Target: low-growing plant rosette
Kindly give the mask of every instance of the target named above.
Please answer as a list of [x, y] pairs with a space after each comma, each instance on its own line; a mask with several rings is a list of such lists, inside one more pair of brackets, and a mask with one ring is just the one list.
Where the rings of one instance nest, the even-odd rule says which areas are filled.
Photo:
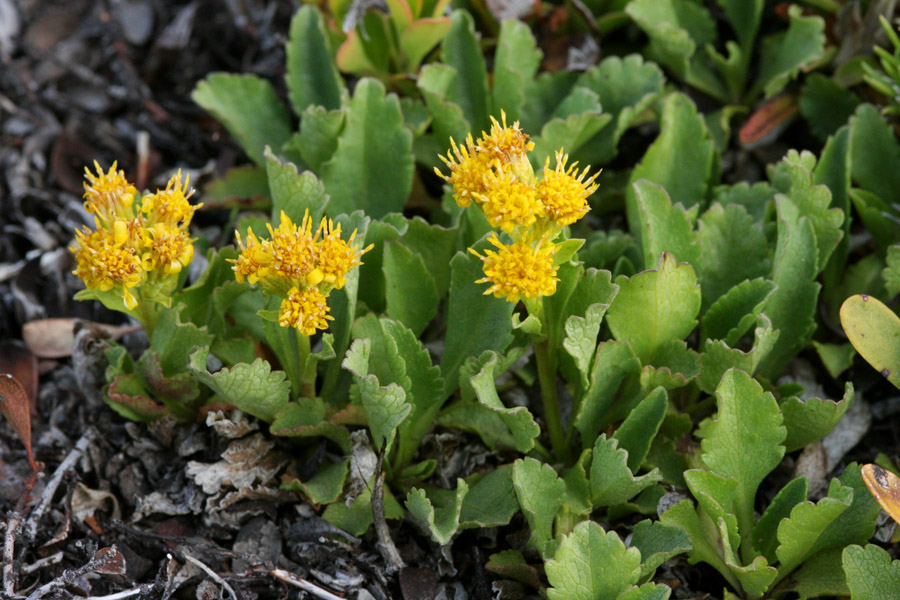
[[165, 189], [141, 196], [115, 162], [105, 173], [95, 161], [96, 175], [85, 169], [84, 209], [94, 216], [95, 230], [86, 227], [76, 233], [76, 244], [69, 248], [78, 263], [74, 272], [84, 282], [87, 289], [78, 293], [75, 299], [97, 299], [109, 308], [127, 313], [141, 322], [150, 338], [161, 307], [171, 307], [171, 296], [184, 280], [180, 275], [193, 259], [194, 249], [188, 228], [195, 212], [202, 205], [191, 205], [189, 199], [193, 193], [187, 177], [183, 182], [180, 170], [170, 178]]
[[501, 111], [501, 121], [491, 118], [492, 128], [475, 141], [470, 133], [461, 147], [451, 139], [451, 152], [440, 158], [451, 171], [447, 176], [436, 168], [435, 173], [452, 186], [454, 199], [460, 207], [478, 206], [491, 226], [501, 231], [490, 233], [487, 240], [494, 248], [479, 252], [469, 247], [470, 252], [482, 261], [484, 277], [475, 282], [490, 284], [484, 293], [514, 303], [523, 300], [529, 317], [536, 320], [535, 326], [528, 328], [534, 342], [544, 407], [554, 453], [559, 457], [568, 457], [566, 438], [559, 416], [555, 382], [557, 369], [556, 347], [549, 341], [559, 339], [550, 320], [544, 318], [543, 298], [556, 294], [559, 266], [572, 258], [584, 240], [568, 239], [568, 227], [583, 217], [591, 210], [587, 200], [599, 187], [595, 181], [600, 172], [588, 177], [590, 168], [577, 169], [577, 161], [568, 165], [568, 155], [561, 149], [555, 153], [555, 167], [551, 170], [549, 157], [538, 177], [527, 155], [535, 146], [516, 122], [507, 126], [505, 112]]
[[276, 229], [267, 223], [269, 239], [261, 239], [250, 229], [244, 237], [235, 232], [240, 253], [236, 259], [230, 259], [236, 280], [260, 287], [280, 307], [276, 310], [260, 310], [260, 317], [278, 323], [279, 327], [295, 330], [297, 344], [288, 344], [296, 354], [284, 367], [291, 380], [294, 390], [310, 398], [315, 396], [315, 362], [307, 360], [310, 353], [310, 337], [321, 331], [327, 330], [329, 321], [334, 319], [329, 313], [328, 297], [332, 290], [343, 288], [350, 270], [362, 264], [361, 257], [373, 247], [362, 248], [355, 243], [357, 232], [353, 231], [347, 240], [341, 239], [342, 228], [331, 219], [323, 218], [314, 232], [312, 219], [307, 210], [300, 224], [296, 224], [282, 211], [280, 215], [280, 223]]

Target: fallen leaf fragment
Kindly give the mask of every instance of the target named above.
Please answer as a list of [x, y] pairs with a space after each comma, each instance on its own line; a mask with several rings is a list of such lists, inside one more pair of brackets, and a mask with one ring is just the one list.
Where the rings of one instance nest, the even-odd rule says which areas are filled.
[[[23, 325], [22, 331], [23, 339], [30, 350], [37, 356], [41, 358], [63, 358], [71, 355], [75, 338], [75, 324], [80, 320], [69, 318], [53, 318], [31, 321]], [[138, 330], [140, 326], [116, 326], [91, 322], [81, 321], [83, 326], [102, 329], [113, 341], [130, 332]]]
[[30, 409], [30, 403], [26, 390], [17, 379], [8, 373], [0, 373], [0, 412], [9, 422], [24, 445], [27, 453], [29, 464], [35, 473], [39, 471], [32, 452], [32, 443]]

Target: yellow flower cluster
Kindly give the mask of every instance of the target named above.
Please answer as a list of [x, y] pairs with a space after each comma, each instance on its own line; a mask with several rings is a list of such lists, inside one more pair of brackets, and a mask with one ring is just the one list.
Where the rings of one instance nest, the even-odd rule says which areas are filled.
[[121, 294], [125, 306], [131, 311], [139, 304], [133, 290], [147, 284], [165, 286], [174, 282], [174, 276], [192, 261], [194, 249], [187, 230], [194, 213], [201, 205], [190, 205], [189, 198], [193, 193], [187, 180], [182, 183], [181, 171], [171, 177], [165, 189], [144, 196], [136, 203], [138, 196], [136, 188], [127, 181], [123, 171], [118, 171], [115, 162], [105, 174], [95, 160], [96, 175], [85, 168], [85, 211], [94, 215], [95, 231], [88, 228], [76, 232], [76, 245], [69, 248], [75, 255], [77, 267], [74, 273], [82, 279], [88, 289], [104, 291], [115, 290]]
[[508, 234], [512, 240], [512, 244], [503, 244], [494, 232], [488, 240], [497, 250], [486, 250], [484, 255], [471, 251], [482, 260], [485, 277], [477, 282], [492, 284], [485, 293], [516, 302], [521, 299], [555, 294], [558, 266], [553, 264], [557, 247], [554, 241], [563, 228], [581, 219], [589, 210], [587, 198], [597, 190], [596, 176], [587, 177], [588, 167], [579, 172], [576, 163], [567, 166], [568, 156], [561, 151], [555, 154], [555, 168], [551, 169], [548, 157], [540, 178], [536, 176], [526, 154], [535, 147], [517, 123], [507, 127], [505, 113], [501, 113], [501, 123], [493, 118], [491, 130], [475, 141], [470, 133], [464, 146], [458, 146], [451, 138], [451, 153], [439, 157], [451, 171], [446, 176], [436, 167], [435, 172], [453, 187], [454, 199], [460, 207], [468, 207], [474, 202], [482, 211], [491, 225]]
[[352, 268], [361, 264], [360, 257], [371, 248], [359, 249], [354, 243], [356, 231], [345, 242], [341, 237], [341, 225], [323, 217], [315, 233], [308, 211], [298, 226], [282, 211], [278, 228], [268, 225], [269, 239], [260, 239], [251, 229], [244, 240], [238, 231], [236, 236], [241, 252], [237, 259], [231, 260], [237, 281], [242, 282], [246, 279], [251, 284], [258, 284], [268, 293], [283, 298], [278, 317], [279, 324], [284, 327], [293, 327], [308, 337], [328, 327], [327, 321], [334, 319], [328, 314], [327, 297], [332, 289], [340, 289], [346, 284], [346, 275]]

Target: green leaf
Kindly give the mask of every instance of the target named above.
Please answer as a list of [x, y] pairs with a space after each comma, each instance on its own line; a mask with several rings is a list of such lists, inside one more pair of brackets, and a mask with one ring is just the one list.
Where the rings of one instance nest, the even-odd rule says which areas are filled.
[[[668, 193], [673, 204], [679, 203], [687, 209], [705, 204], [708, 183], [712, 173], [714, 145], [710, 138], [704, 122], [692, 101], [686, 96], [677, 93], [668, 96], [663, 106], [660, 134], [644, 155], [639, 165], [633, 170], [629, 183], [645, 179], [662, 186]], [[633, 235], [640, 232], [639, 208], [635, 192], [629, 187], [626, 191], [626, 210], [630, 229]], [[649, 262], [651, 258], [646, 256], [645, 261]]]
[[611, 56], [605, 58], [598, 64], [587, 69], [579, 78], [576, 85], [592, 91], [597, 94], [603, 113], [611, 115], [613, 119], [580, 150], [572, 155], [583, 164], [597, 165], [606, 163], [616, 156], [618, 141], [628, 129], [639, 122], [642, 114], [662, 94], [664, 78], [663, 73], [655, 63], [644, 60], [640, 54], [633, 54], [625, 57]]
[[574, 314], [567, 319], [564, 327], [566, 335], [562, 343], [564, 348], [573, 359], [578, 370], [582, 387], [587, 390], [589, 382], [590, 365], [596, 349], [600, 326], [603, 316], [608, 308], [608, 304], [593, 304], [588, 308], [584, 317], [578, 316]]
[[616, 598], [616, 600], [667, 600], [671, 594], [672, 590], [669, 586], [663, 584], [645, 583], [645, 584], [631, 588]]
[[900, 294], [900, 244], [891, 246], [887, 249], [886, 258], [886, 266], [882, 272], [882, 276], [888, 295], [888, 300]]
[[757, 326], [754, 331], [754, 337], [753, 346], [747, 352], [728, 346], [723, 340], [706, 340], [704, 347], [704, 351], [701, 357], [701, 371], [698, 381], [700, 388], [707, 393], [712, 393], [719, 384], [723, 375], [729, 368], [738, 368], [751, 375], [755, 374], [761, 362], [773, 348], [779, 338], [779, 332], [773, 329], [771, 322], [765, 314], [761, 314], [757, 319]]
[[213, 180], [204, 187], [203, 194], [203, 201], [206, 208], [217, 207], [229, 208], [233, 205], [244, 207], [248, 205], [253, 208], [267, 209], [270, 204], [267, 177], [265, 170], [256, 166], [247, 165], [228, 169], [223, 176]]
[[725, 478], [734, 478], [738, 483], [738, 493], [735, 499], [735, 513], [738, 517], [740, 530], [746, 534], [753, 529], [753, 510], [757, 488], [764, 478], [777, 467], [784, 455], [785, 450], [782, 444], [786, 435], [782, 415], [773, 396], [763, 390], [759, 383], [742, 371], [733, 369], [726, 372], [716, 390], [718, 412], [716, 418], [706, 426], [705, 438], [702, 442], [702, 461], [713, 472]]
[[662, 423], [665, 416], [668, 404], [668, 397], [665, 388], [659, 387], [648, 394], [629, 414], [613, 435], [612, 437], [618, 441], [622, 449], [628, 452], [627, 466], [633, 473], [639, 470]]
[[660, 257], [657, 269], [640, 273], [631, 278], [618, 276], [615, 282], [621, 289], [609, 309], [607, 319], [611, 331], [616, 340], [627, 340], [643, 364], [649, 364], [662, 346], [671, 340], [682, 340], [693, 330], [697, 323], [696, 317], [700, 309], [701, 295], [693, 268], [687, 263], [677, 264], [674, 255], [665, 253]]
[[519, 506], [515, 493], [512, 478], [513, 469], [509, 466], [503, 466], [477, 479], [474, 484], [470, 484], [470, 493], [464, 497], [460, 515], [460, 528], [480, 528], [507, 525], [518, 510]]
[[405, 65], [408, 72], [418, 72], [422, 61], [446, 35], [451, 25], [451, 20], [447, 18], [429, 18], [418, 19], [408, 25], [400, 35], [399, 44], [405, 59]]
[[727, 207], [732, 204], [739, 204], [744, 207], [756, 223], [762, 224], [765, 220], [769, 205], [774, 203], [776, 192], [768, 182], [759, 182], [751, 186], [744, 182], [731, 186], [720, 186], [715, 189], [714, 201]]
[[417, 82], [432, 120], [435, 141], [441, 152], [446, 152], [450, 145], [451, 138], [460, 142], [464, 141], [470, 129], [470, 125], [465, 116], [461, 107], [450, 99], [452, 87], [460, 74], [453, 68], [440, 62], [423, 66]]
[[345, 108], [328, 111], [323, 106], [311, 105], [301, 115], [300, 131], [294, 134], [284, 147], [284, 152], [298, 154], [310, 169], [318, 173], [322, 173], [323, 165], [333, 157], [337, 149], [339, 137], [345, 129], [347, 120], [347, 112]]
[[656, 569], [666, 561], [674, 556], [691, 550], [690, 538], [684, 530], [679, 527], [664, 524], [658, 521], [643, 520], [635, 525], [629, 546], [639, 549], [642, 559], [640, 580], [646, 580], [652, 577]]
[[752, 538], [753, 547], [771, 563], [777, 561], [776, 550], [778, 545], [777, 532], [780, 523], [789, 517], [794, 507], [800, 503], [806, 501], [808, 489], [807, 479], [803, 477], [794, 478], [778, 492], [757, 522], [753, 529]]
[[296, 114], [301, 115], [309, 105], [323, 106], [327, 110], [340, 108], [343, 83], [333, 61], [322, 17], [318, 9], [307, 4], [298, 10], [291, 22], [288, 42], [286, 48], [286, 82], [290, 101]]
[[215, 337], [207, 331], [206, 327], [198, 327], [192, 323], [182, 322], [181, 315], [184, 305], [179, 303], [171, 309], [162, 311], [155, 326], [151, 339], [151, 347], [158, 350], [160, 366], [164, 375], [169, 376], [178, 374], [187, 370], [192, 361], [192, 355], [197, 348], [208, 348]]
[[572, 533], [564, 537], [554, 558], [546, 561], [545, 566], [548, 581], [552, 587], [546, 591], [550, 600], [581, 600], [614, 599], [637, 583], [640, 576], [641, 554], [637, 548], [627, 548], [615, 532], [606, 533], [600, 525], [592, 521], [585, 521], [576, 526]]
[[552, 556], [556, 550], [557, 542], [553, 537], [553, 522], [556, 514], [565, 499], [566, 487], [564, 482], [550, 466], [531, 458], [516, 460], [512, 468], [512, 480], [518, 500], [531, 530], [529, 544], [546, 558]]
[[252, 364], [242, 363], [230, 368], [225, 368], [213, 375], [206, 370], [207, 349], [199, 349], [191, 354], [190, 369], [194, 376], [220, 396], [223, 400], [232, 404], [241, 410], [266, 422], [271, 422], [275, 416], [290, 400], [290, 385], [283, 371], [272, 371], [268, 362], [262, 359], [256, 359]]
[[677, 260], [697, 265], [701, 250], [690, 216], [682, 205], [673, 205], [664, 188], [649, 181], [641, 179], [631, 185], [637, 203], [637, 207], [641, 228], [639, 238], [641, 240], [644, 260], [644, 268], [651, 268], [663, 252], [673, 253]]
[[502, 577], [525, 583], [535, 589], [541, 588], [541, 578], [536, 568], [528, 564], [522, 553], [516, 550], [506, 550], [492, 555], [491, 555], [485, 569]]
[[540, 64], [542, 53], [537, 47], [535, 39], [529, 27], [522, 22], [514, 19], [507, 19], [502, 22], [493, 67], [493, 105], [495, 113], [504, 110], [510, 122], [519, 120], [526, 101], [527, 86], [532, 82]]
[[847, 381], [843, 397], [840, 401], [835, 401], [813, 397], [802, 399], [796, 396], [791, 396], [781, 402], [781, 410], [784, 416], [784, 422], [787, 429], [787, 436], [785, 440], [786, 452], [793, 452], [820, 440], [833, 430], [852, 404], [854, 397], [853, 383]]
[[555, 117], [544, 124], [539, 135], [534, 140], [535, 147], [529, 155], [529, 159], [537, 169], [541, 169], [545, 166], [547, 159], [551, 159], [551, 164], [555, 164], [554, 153], [563, 147], [566, 152], [576, 155], [582, 150], [590, 147], [596, 134], [609, 124], [612, 119], [610, 115], [601, 113], [600, 108], [595, 95], [591, 93], [596, 104], [596, 108], [563, 117]]
[[765, 0], [718, 0], [718, 4], [723, 8], [730, 23], [736, 34], [742, 49], [749, 50], [752, 46], [759, 27]]
[[492, 357], [484, 363], [482, 369], [470, 379], [471, 384], [480, 403], [495, 412], [508, 427], [513, 436], [517, 450], [524, 453], [530, 451], [534, 446], [536, 438], [540, 435], [540, 427], [536, 424], [532, 415], [526, 407], [520, 406], [508, 409], [503, 404], [498, 396], [494, 380], [503, 373], [497, 372], [499, 364], [499, 358], [494, 352]]
[[[703, 311], [736, 286], [746, 281], [763, 277], [769, 273], [769, 247], [761, 225], [755, 223], [744, 207], [739, 204], [730, 204], [726, 206], [716, 203], [700, 217], [697, 236], [699, 243], [699, 260], [696, 265], [703, 296]], [[738, 319], [750, 313], [744, 312]], [[755, 316], [745, 325], [749, 326]]]
[[316, 504], [330, 504], [337, 501], [340, 496], [348, 471], [350, 460], [346, 459], [339, 462], [321, 465], [314, 476], [304, 482], [296, 478], [281, 484], [282, 489], [299, 491]]
[[398, 384], [394, 382], [382, 387], [377, 376], [368, 374], [372, 344], [370, 339], [356, 339], [344, 358], [343, 367], [355, 375], [358, 392], [361, 399], [367, 422], [377, 448], [390, 448], [398, 426], [405, 420], [412, 410], [412, 405], [406, 401], [406, 391]]
[[583, 446], [590, 447], [600, 431], [611, 422], [610, 411], [617, 399], [622, 403], [630, 400], [630, 396], [639, 393], [637, 382], [641, 369], [640, 362], [628, 342], [611, 340], [599, 343], [591, 373], [590, 384], [583, 398], [581, 407], [575, 418], [574, 424], [581, 434]]
[[750, 97], [764, 91], [766, 99], [779, 93], [790, 80], [797, 76], [801, 69], [822, 58], [825, 48], [824, 20], [818, 16], [803, 16], [800, 6], [791, 6], [789, 10], [789, 26], [786, 32], [775, 34], [763, 40], [760, 55], [760, 72]]
[[[853, 205], [866, 228], [880, 248], [884, 249], [894, 244], [900, 236], [900, 226], [897, 222], [900, 218], [897, 211], [880, 197], [867, 191], [858, 189], [851, 189], [849, 193]], [[890, 197], [897, 198], [892, 192]]]
[[770, 378], [780, 374], [786, 364], [804, 347], [816, 328], [815, 319], [816, 303], [820, 286], [815, 280], [816, 275], [817, 254], [814, 228], [808, 219], [800, 215], [794, 203], [780, 195], [776, 201], [778, 216], [778, 237], [771, 279], [779, 286], [766, 303], [764, 311], [780, 334], [777, 344], [763, 361], [761, 372]]
[[426, 525], [434, 541], [443, 546], [450, 542], [460, 525], [460, 513], [463, 501], [469, 490], [466, 482], [462, 479], [457, 479], [457, 488], [450, 502], [444, 506], [435, 508], [423, 489], [414, 488], [407, 493], [406, 505], [412, 516]]
[[878, 109], [869, 103], [859, 107], [850, 121], [852, 132], [851, 144], [852, 150], [852, 178], [864, 189], [888, 201], [896, 201], [900, 187], [900, 148], [891, 126], [879, 113]]
[[607, 439], [605, 434], [601, 434], [597, 439], [593, 448], [590, 475], [591, 499], [594, 507], [609, 506], [622, 503], [632, 498], [645, 489], [661, 480], [661, 476], [657, 469], [636, 478], [628, 465], [628, 451], [618, 448], [618, 442], [615, 438]]
[[402, 210], [410, 193], [414, 168], [412, 149], [412, 134], [405, 126], [398, 98], [395, 94], [385, 95], [385, 86], [376, 80], [364, 78], [356, 86], [353, 98], [347, 106], [347, 123], [338, 140], [337, 148], [332, 158], [321, 166], [321, 179], [332, 199], [327, 208], [331, 217], [361, 209], [369, 216], [377, 219], [391, 212], [398, 212]]
[[710, 522], [703, 523], [698, 512], [690, 500], [683, 500], [660, 515], [660, 522], [666, 525], [679, 527], [689, 536], [692, 548], [688, 553], [688, 557], [691, 564], [705, 562], [713, 567], [735, 587], [739, 589], [735, 577], [721, 555], [719, 549], [719, 541], [713, 532], [708, 532], [707, 526]]
[[488, 349], [501, 353], [512, 340], [510, 316], [513, 308], [513, 304], [490, 296], [485, 296], [474, 281], [482, 277], [480, 260], [470, 254], [459, 253], [451, 260], [451, 278], [445, 347], [440, 367], [444, 382], [444, 397], [449, 396], [459, 385], [458, 372], [464, 361], [472, 356], [477, 356]]
[[856, 295], [849, 298], [842, 304], [840, 314], [842, 327], [856, 350], [867, 362], [896, 387], [900, 388], [900, 318], [889, 308], [874, 297], [863, 295]]
[[[721, 476], [715, 473], [698, 469], [690, 469], [684, 472], [684, 478], [693, 496], [697, 499], [699, 507], [710, 519], [712, 523], [717, 523], [723, 546], [733, 549], [740, 544], [741, 538], [735, 513], [735, 503], [739, 490], [738, 482], [734, 478]], [[736, 563], [728, 556], [726, 551], [725, 558], [727, 563]]]
[[789, 573], [802, 563], [804, 559], [824, 548], [819, 545], [819, 536], [831, 525], [839, 521], [840, 515], [848, 509], [853, 499], [853, 488], [841, 486], [835, 478], [829, 488], [828, 495], [815, 504], [808, 501], [801, 502], [792, 509], [789, 518], [782, 520], [778, 527], [777, 536], [779, 543], [776, 553], [781, 564], [780, 569], [783, 574]]
[[678, 340], [671, 340], [662, 346], [650, 365], [646, 365], [642, 369], [640, 379], [641, 388], [646, 391], [660, 386], [668, 390], [674, 390], [686, 386], [700, 374], [701, 365], [700, 356], [697, 352], [687, 347], [686, 341]]
[[892, 560], [889, 553], [876, 545], [870, 544], [864, 547], [856, 546], [849, 546], [843, 550], [842, 557], [843, 566], [851, 596], [855, 600], [889, 600], [900, 596], [900, 561]]
[[352, 444], [349, 431], [345, 426], [332, 422], [331, 417], [328, 413], [330, 408], [322, 398], [310, 398], [302, 397], [285, 405], [275, 416], [270, 425], [270, 432], [274, 435], [299, 439], [317, 437], [327, 438], [333, 442], [346, 454], [350, 454], [352, 450]]
[[386, 312], [388, 316], [401, 322], [409, 327], [418, 337], [435, 315], [440, 300], [435, 283], [421, 255], [415, 254], [400, 242], [388, 241], [384, 244], [383, 267], [385, 282], [385, 290]]
[[487, 72], [483, 53], [476, 38], [473, 19], [466, 11], [456, 10], [451, 16], [451, 27], [441, 46], [442, 62], [455, 69], [458, 75], [453, 81], [452, 86], [448, 91], [447, 99], [459, 105], [465, 118], [470, 125], [471, 130], [478, 131], [489, 129], [489, 116], [492, 111], [489, 104]]
[[850, 593], [842, 566], [842, 554], [843, 548], [836, 548], [831, 550], [820, 552], [804, 561], [803, 565], [791, 574], [792, 590], [798, 594], [799, 600], [804, 600], [826, 596], [849, 596]]
[[841, 374], [851, 367], [856, 354], [855, 350], [850, 343], [836, 344], [832, 344], [822, 343], [812, 340], [811, 344], [815, 349], [820, 359], [831, 377], [835, 379], [839, 378]]
[[836, 81], [819, 73], [814, 73], [806, 78], [798, 103], [801, 112], [815, 135], [823, 141], [833, 134], [848, 121], [861, 102], [856, 94], [842, 86]]
[[282, 211], [297, 225], [301, 224], [304, 216], [308, 211], [313, 223], [318, 225], [329, 199], [325, 192], [322, 184], [313, 173], [306, 171], [301, 174], [293, 163], [280, 161], [267, 146], [265, 153], [266, 166], [273, 205], [273, 226], [277, 227], [280, 223]]
[[[336, 502], [329, 505], [321, 516], [328, 522], [355, 536], [361, 536], [366, 532], [373, 522], [373, 514], [371, 504], [371, 484], [348, 506], [343, 502]], [[403, 519], [406, 514], [404, 510], [391, 493], [385, 486], [384, 493], [385, 518], [395, 520]]]
[[741, 282], [719, 297], [706, 311], [701, 319], [702, 339], [707, 340], [720, 340], [733, 348], [758, 318], [768, 299], [777, 287], [774, 283], [765, 279], [759, 278]]
[[265, 167], [263, 153], [266, 145], [279, 149], [289, 139], [292, 129], [288, 112], [278, 98], [273, 86], [266, 80], [254, 75], [237, 75], [214, 72], [198, 83], [191, 96], [194, 101], [220, 121], [236, 139], [247, 154], [258, 166]]

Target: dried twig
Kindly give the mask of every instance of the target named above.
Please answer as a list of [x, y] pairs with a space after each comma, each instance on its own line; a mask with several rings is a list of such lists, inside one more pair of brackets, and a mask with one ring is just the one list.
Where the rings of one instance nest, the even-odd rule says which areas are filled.
[[152, 586], [142, 586], [135, 588], [118, 592], [112, 594], [101, 596], [91, 596], [86, 598], [85, 600], [118, 600], [147, 592]]
[[212, 579], [223, 587], [229, 594], [233, 600], [239, 600], [233, 588], [220, 576], [203, 562], [186, 552], [182, 552], [182, 554], [187, 561], [193, 564], [202, 570]]
[[15, 588], [14, 557], [15, 537], [21, 523], [21, 516], [17, 510], [10, 514], [7, 522], [3, 552], [3, 584], [4, 592], [10, 595], [14, 594]]
[[42, 568], [62, 562], [63, 558], [63, 551], [59, 551], [51, 555], [41, 558], [30, 564], [23, 567], [22, 571], [26, 573], [30, 573], [38, 570]]
[[35, 538], [40, 520], [52, 501], [54, 495], [66, 473], [73, 468], [97, 435], [95, 428], [88, 428], [63, 461], [57, 468], [45, 487], [39, 503], [31, 513], [25, 525], [25, 534], [27, 541]]
[[345, 600], [345, 598], [332, 593], [304, 579], [298, 577], [288, 571], [281, 569], [275, 569], [270, 571], [272, 575], [284, 582], [299, 588], [323, 600]]
[[382, 469], [385, 448], [383, 447], [379, 453], [376, 469], [377, 474], [373, 488], [371, 503], [375, 528], [378, 539], [378, 546], [385, 561], [388, 573], [395, 573], [406, 566], [398, 550], [391, 537], [386, 521], [384, 505], [384, 483], [385, 475]]

